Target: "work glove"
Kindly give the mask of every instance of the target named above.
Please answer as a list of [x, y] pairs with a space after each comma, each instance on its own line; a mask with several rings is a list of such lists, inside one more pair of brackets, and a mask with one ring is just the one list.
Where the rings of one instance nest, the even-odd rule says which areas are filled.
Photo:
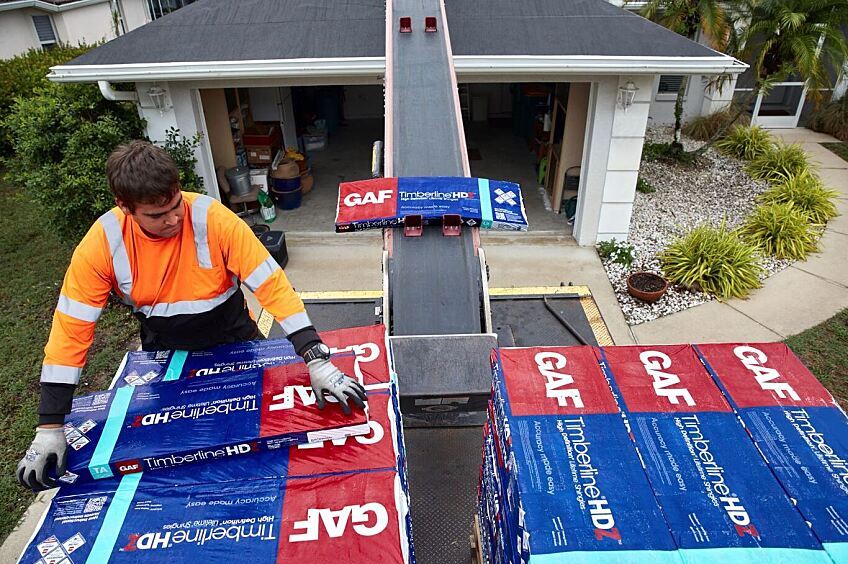
[[[67, 448], [63, 427], [45, 428], [38, 427], [36, 431], [36, 435], [30, 447], [17, 466], [16, 474], [19, 482], [25, 487], [35, 491], [39, 491], [57, 487], [57, 479], [65, 474], [67, 459]], [[55, 478], [49, 475], [55, 472]]]
[[324, 409], [325, 405], [324, 393], [328, 393], [337, 399], [340, 404], [345, 415], [351, 415], [351, 409], [348, 403], [348, 398], [361, 409], [365, 409], [366, 393], [364, 387], [357, 381], [345, 375], [328, 360], [316, 359], [307, 364], [311, 385], [314, 391], [318, 409]]

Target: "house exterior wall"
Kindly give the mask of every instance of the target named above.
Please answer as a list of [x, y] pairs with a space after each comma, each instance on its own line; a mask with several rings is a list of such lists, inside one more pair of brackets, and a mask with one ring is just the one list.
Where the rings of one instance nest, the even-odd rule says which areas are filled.
[[[604, 77], [593, 84], [590, 105], [590, 117], [587, 130], [583, 172], [574, 235], [579, 245], [586, 246], [595, 244], [599, 241], [612, 239], [627, 240], [642, 149], [651, 104], [652, 84], [655, 78], [651, 76], [634, 77], [622, 76], [618, 77]], [[618, 88], [625, 85], [628, 80], [632, 80], [638, 89], [633, 105], [624, 111], [617, 103]]]
[[13, 10], [0, 13], [0, 59], [11, 58], [28, 50], [40, 47], [31, 16], [42, 12], [30, 10]]
[[[49, 15], [52, 21], [57, 40], [68, 45], [89, 44], [101, 41], [107, 41], [116, 37], [112, 15], [112, 1], [105, 1], [78, 7], [70, 7], [66, 5], [59, 12], [51, 12], [30, 8], [0, 11], [0, 59], [10, 58], [41, 46], [35, 31], [32, 19], [32, 15]], [[115, 0], [119, 3], [124, 15], [124, 23], [128, 32], [149, 22], [149, 16], [143, 0]]]
[[131, 31], [151, 21], [144, 0], [117, 0], [123, 13], [125, 26], [127, 31]]
[[116, 34], [113, 24], [112, 13], [109, 1], [52, 14], [54, 25], [61, 42], [69, 45], [90, 44], [115, 38]]
[[199, 89], [184, 83], [175, 82], [173, 83], [156, 83], [156, 86], [166, 89], [166, 108], [161, 111], [155, 108], [152, 99], [145, 93], [155, 84], [151, 83], [136, 83], [136, 90], [139, 96], [138, 108], [139, 114], [146, 122], [146, 133], [151, 142], [164, 143], [167, 129], [176, 128], [184, 137], [191, 138], [200, 132], [202, 136], [200, 145], [194, 153], [197, 159], [196, 172], [203, 178], [206, 191], [210, 196], [220, 199], [211, 150], [208, 140]]

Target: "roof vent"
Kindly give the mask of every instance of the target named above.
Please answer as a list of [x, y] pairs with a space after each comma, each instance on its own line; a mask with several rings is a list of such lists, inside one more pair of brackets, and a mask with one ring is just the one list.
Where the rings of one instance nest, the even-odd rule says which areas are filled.
[[400, 33], [412, 33], [412, 18], [407, 16], [408, 17], [399, 17], [399, 24], [400, 28], [399, 29]]
[[437, 18], [432, 16], [428, 17], [425, 17], [425, 32], [437, 32]]

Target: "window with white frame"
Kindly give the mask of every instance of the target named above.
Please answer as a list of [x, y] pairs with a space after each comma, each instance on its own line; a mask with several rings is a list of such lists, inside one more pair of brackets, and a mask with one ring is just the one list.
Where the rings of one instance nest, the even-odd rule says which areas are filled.
[[54, 28], [51, 19], [49, 15], [33, 15], [32, 18], [35, 30], [42, 49], [51, 49], [57, 44], [57, 40]]
[[151, 20], [155, 20], [194, 2], [196, 0], [147, 0], [147, 5]]

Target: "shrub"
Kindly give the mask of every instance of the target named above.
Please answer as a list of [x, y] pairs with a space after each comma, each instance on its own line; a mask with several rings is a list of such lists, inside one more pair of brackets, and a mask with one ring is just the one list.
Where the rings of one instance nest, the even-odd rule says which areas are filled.
[[801, 146], [797, 144], [787, 144], [779, 142], [749, 162], [747, 169], [748, 173], [754, 178], [775, 182], [780, 182], [788, 177], [798, 175], [809, 170], [809, 163], [806, 154]]
[[779, 259], [796, 259], [805, 260], [809, 253], [818, 251], [818, 230], [810, 224], [805, 213], [795, 207], [792, 202], [765, 204], [757, 207], [746, 220], [739, 230], [740, 235], [746, 240], [759, 248], [765, 253], [774, 256]]
[[[50, 67], [68, 62], [90, 50], [92, 46], [71, 47], [62, 45], [58, 45], [49, 50], [32, 49], [25, 53], [6, 60], [0, 60], [0, 123], [4, 120], [11, 111], [16, 99], [33, 97], [43, 87], [47, 86], [49, 82], [46, 77], [49, 72]], [[11, 141], [0, 125], [0, 153], [8, 154]]]
[[829, 134], [843, 141], [848, 141], [848, 94], [842, 96], [839, 100], [829, 102], [824, 104], [813, 112], [811, 116], [808, 124], [811, 129]]
[[104, 99], [95, 85], [49, 84], [34, 97], [17, 101], [12, 112], [3, 123], [9, 130], [17, 132], [12, 142], [16, 158], [7, 160], [7, 179], [22, 186], [28, 197], [45, 210], [47, 219], [60, 234], [73, 237], [82, 234], [98, 216], [114, 204], [105, 176], [105, 160], [117, 145], [142, 136], [142, 123], [133, 104], [111, 102]]
[[800, 174], [787, 177], [762, 194], [759, 199], [763, 204], [776, 204], [791, 203], [798, 210], [804, 213], [807, 217], [809, 222], [816, 224], [824, 224], [832, 218], [837, 216], [838, 212], [834, 201], [838, 196], [838, 192], [825, 188], [820, 179], [807, 171]]
[[727, 135], [716, 143], [716, 147], [724, 153], [737, 158], [747, 160], [753, 160], [769, 150], [773, 145], [773, 140], [770, 134], [761, 128], [756, 126], [750, 127], [737, 125], [733, 127]]
[[598, 245], [598, 252], [602, 259], [608, 259], [615, 263], [620, 264], [629, 269], [634, 259], [633, 253], [634, 247], [624, 242], [619, 242], [614, 238], [608, 241], [601, 241]]
[[166, 132], [166, 141], [162, 146], [175, 162], [179, 171], [180, 182], [183, 190], [193, 192], [204, 192], [203, 178], [196, 173], [195, 166], [197, 162], [195, 151], [200, 144], [201, 134], [197, 133], [191, 138], [184, 137], [178, 129], [171, 127]]
[[697, 140], [705, 141], [709, 141], [720, 131], [728, 128], [732, 125], [743, 126], [747, 126], [750, 122], [750, 117], [745, 113], [740, 113], [737, 107], [730, 106], [722, 110], [715, 112], [706, 116], [700, 116], [692, 120], [685, 124], [682, 130], [684, 134]]
[[652, 193], [656, 192], [656, 188], [643, 178], [640, 175], [637, 179], [636, 190], [641, 193]]
[[665, 275], [671, 282], [691, 288], [695, 288], [716, 296], [720, 299], [745, 298], [751, 290], [761, 286], [760, 277], [763, 273], [756, 247], [742, 240], [723, 223], [718, 227], [703, 225], [697, 227], [687, 234], [675, 240], [659, 255]]

